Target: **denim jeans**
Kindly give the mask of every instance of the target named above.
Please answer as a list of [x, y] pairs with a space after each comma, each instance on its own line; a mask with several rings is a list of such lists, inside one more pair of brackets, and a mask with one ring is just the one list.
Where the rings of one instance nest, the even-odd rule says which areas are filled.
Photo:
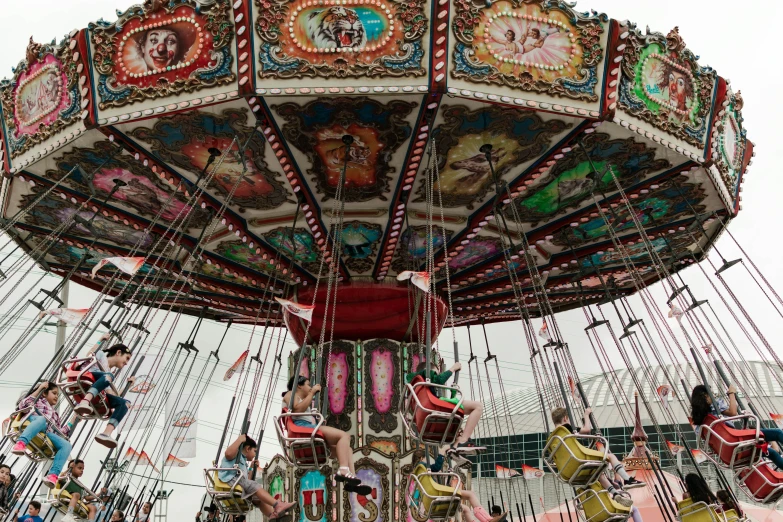
[[[120, 397], [106, 393], [106, 399], [107, 403], [112, 412], [108, 422], [116, 428], [128, 412], [128, 401]], [[110, 386], [113, 381], [114, 376], [112, 373], [96, 371], [92, 371], [93, 376], [97, 378], [89, 390], [89, 393], [96, 397]]]
[[[68, 459], [72, 446], [67, 440], [53, 433], [50, 432], [45, 435], [52, 443], [56, 451], [49, 473], [59, 475]], [[31, 415], [30, 418], [30, 423], [20, 436], [18, 440], [27, 444], [39, 433], [46, 432], [48, 425], [46, 418], [42, 416]]]
[[[759, 430], [762, 432], [767, 442], [773, 441], [783, 445], [783, 430], [779, 429], [763, 429]], [[772, 448], [768, 448], [768, 454], [770, 459], [779, 470], [783, 470], [783, 456]]]

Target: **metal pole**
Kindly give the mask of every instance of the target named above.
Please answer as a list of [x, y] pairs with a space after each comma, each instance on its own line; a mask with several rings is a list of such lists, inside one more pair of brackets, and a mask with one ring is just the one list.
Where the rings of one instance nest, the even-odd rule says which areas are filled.
[[[58, 348], [65, 343], [66, 335], [66, 324], [62, 321], [58, 321], [56, 337], [55, 350], [57, 353]], [[61, 290], [60, 297], [62, 301], [62, 308], [68, 308], [69, 298], [69, 289], [70, 281], [66, 280]]]
[[564, 385], [558, 362], [555, 360], [553, 363], [559, 385], [561, 393], [566, 409], [568, 413], [569, 419], [572, 423], [575, 422], [572, 411]]

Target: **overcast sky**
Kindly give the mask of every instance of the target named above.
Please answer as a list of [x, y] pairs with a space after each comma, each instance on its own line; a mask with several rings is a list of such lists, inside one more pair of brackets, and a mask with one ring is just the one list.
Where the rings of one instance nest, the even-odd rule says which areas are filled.
[[[774, 286], [781, 289], [779, 223], [783, 182], [779, 177], [782, 154], [777, 127], [783, 122], [783, 110], [780, 102], [781, 68], [769, 63], [779, 45], [778, 32], [772, 22], [781, 18], [780, 2], [753, 0], [738, 2], [707, 0], [593, 0], [580, 2], [577, 9], [595, 9], [619, 20], [627, 19], [664, 33], [678, 24], [682, 36], [692, 51], [701, 57], [700, 64], [714, 67], [722, 77], [730, 79], [735, 90], [741, 89], [745, 104], [743, 113], [750, 138], [756, 145], [757, 154], [744, 185], [743, 210], [731, 226], [731, 230]], [[14, 2], [0, 1], [0, 50], [0, 77], [11, 75], [11, 70], [23, 57], [30, 35], [40, 42], [60, 39], [70, 31], [100, 18], [115, 20], [115, 9], [128, 6], [104, 0], [37, 0], [33, 2]], [[249, 345], [250, 327], [241, 327], [231, 333], [222, 352], [223, 366], [219, 367], [200, 412], [202, 423], [199, 433], [199, 455], [187, 469], [172, 471], [169, 479], [194, 484], [202, 484], [201, 471], [213, 458], [233, 388], [221, 386], [224, 369]], [[498, 355], [507, 391], [533, 385], [527, 349], [519, 344], [520, 334], [518, 323], [487, 327], [493, 353]], [[14, 397], [40, 372], [39, 362], [53, 353], [54, 335], [41, 335], [12, 369], [0, 377], [0, 408], [11, 410]], [[727, 276], [773, 343], [777, 341], [775, 333], [780, 332], [781, 319], [746, 275], [737, 270]], [[580, 311], [558, 315], [558, 321], [584, 376], [599, 371], [583, 332], [584, 318]], [[175, 491], [169, 510], [169, 515], [196, 512], [204, 489], [174, 485]], [[691, 268], [683, 275], [699, 297], [714, 297], [696, 268]], [[222, 334], [222, 327], [207, 324], [197, 342], [211, 350]], [[277, 442], [270, 424], [261, 453], [266, 460], [277, 452]], [[72, 292], [70, 306], [78, 308], [89, 305], [94, 294], [77, 290]], [[91, 481], [105, 453], [97, 448], [90, 455], [86, 476]], [[724, 237], [718, 245], [728, 259], [739, 256], [729, 237]], [[177, 326], [173, 345], [186, 337], [192, 322], [187, 317]], [[485, 350], [478, 329], [473, 329], [475, 350], [483, 356]], [[464, 328], [457, 332], [463, 354], [468, 344]], [[658, 287], [655, 293], [663, 307], [665, 298]], [[281, 381], [271, 399], [278, 401]], [[739, 346], [747, 346], [737, 337]]]

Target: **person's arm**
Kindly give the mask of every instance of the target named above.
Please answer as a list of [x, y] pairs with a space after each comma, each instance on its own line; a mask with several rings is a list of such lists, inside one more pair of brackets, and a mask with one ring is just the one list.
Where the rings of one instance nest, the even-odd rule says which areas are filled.
[[454, 372], [461, 370], [461, 364], [457, 361], [450, 369], [440, 374], [436, 374], [432, 379], [432, 384], [445, 385], [449, 379], [450, 379]]
[[241, 434], [231, 445], [226, 448], [225, 455], [225, 459], [232, 461], [236, 458], [240, 447], [246, 440], [246, 434]]
[[321, 390], [321, 385], [317, 384], [311, 387], [311, 389], [307, 396], [298, 403], [294, 405], [293, 411], [296, 413], [305, 413], [312, 403], [315, 394]]
[[490, 519], [490, 522], [499, 522], [502, 520], [504, 520], [508, 513], [508, 511], [506, 512], [501, 514], [494, 517]]
[[42, 393], [44, 389], [49, 385], [48, 381], [43, 381], [36, 387], [32, 394], [24, 398], [18, 405], [18, 409], [23, 409], [28, 407], [34, 404], [38, 399]]
[[442, 454], [438, 454], [438, 455], [430, 466], [430, 471], [436, 473], [441, 472], [443, 467], [444, 461], [444, 457]]
[[738, 415], [738, 405], [736, 397], [736, 388], [733, 384], [728, 387], [727, 395], [729, 400], [728, 408], [722, 412], [728, 416], [734, 416]]
[[583, 425], [578, 433], [583, 434], [590, 434], [592, 430], [592, 426], [590, 418], [590, 415], [592, 412], [591, 408], [586, 408], [583, 417]]
[[104, 333], [101, 337], [96, 343], [90, 350], [87, 355], [88, 357], [93, 355], [99, 351], [104, 343], [108, 341], [111, 336], [112, 335], [108, 333]]

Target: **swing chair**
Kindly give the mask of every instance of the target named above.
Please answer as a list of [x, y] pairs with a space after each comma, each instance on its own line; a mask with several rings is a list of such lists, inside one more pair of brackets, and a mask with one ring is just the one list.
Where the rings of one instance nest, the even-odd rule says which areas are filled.
[[[604, 437], [591, 435], [572, 434], [565, 426], [558, 426], [551, 434], [543, 451], [543, 460], [546, 466], [562, 481], [572, 486], [587, 486], [597, 481], [599, 477], [608, 467], [608, 441]], [[600, 451], [586, 447], [579, 441], [584, 441], [588, 443], [602, 443], [604, 449]]]
[[[416, 376], [406, 387], [400, 410], [401, 419], [411, 437], [425, 444], [447, 445], [453, 443], [461, 429], [464, 413], [461, 407], [462, 399], [462, 394], [458, 387], [433, 384], [424, 380], [421, 376]], [[439, 398], [432, 392], [432, 388], [442, 390], [444, 396], [450, 396], [458, 400], [454, 403]]]
[[[71, 408], [75, 408], [82, 400], [96, 380], [91, 370], [104, 371], [94, 355], [86, 358], [75, 358], [65, 361], [62, 365], [60, 373], [60, 382], [57, 383]], [[111, 416], [111, 410], [106, 399], [106, 392], [102, 391], [92, 399], [91, 404], [94, 412], [88, 416], [80, 415], [80, 417], [87, 419], [106, 420]], [[112, 394], [117, 396], [121, 395], [111, 382], [110, 389]]]
[[[284, 455], [287, 461], [299, 468], [310, 469], [317, 469], [326, 464], [330, 457], [330, 452], [324, 436], [319, 430], [324, 422], [323, 416], [315, 411], [303, 413], [294, 413], [284, 408], [281, 415], [274, 419], [279, 442], [284, 450]], [[295, 420], [304, 417], [314, 417], [316, 421], [316, 428], [301, 427], [295, 424]]]
[[[420, 463], [414, 469], [410, 477], [414, 487], [409, 489], [407, 496], [407, 502], [411, 516], [417, 521], [422, 522], [430, 520], [434, 522], [444, 521], [454, 517], [459, 510], [462, 499], [459, 491], [461, 487], [461, 478], [454, 472], [429, 472], [424, 464]], [[438, 482], [439, 478], [451, 486], [444, 485]]]
[[[215, 467], [204, 470], [207, 493], [222, 514], [227, 515], [241, 515], [246, 514], [253, 510], [254, 506], [245, 496], [243, 489], [238, 485], [239, 481], [246, 475], [235, 466], [228, 468], [221, 468]], [[236, 472], [236, 477], [229, 482], [222, 481], [218, 474], [225, 471]]]
[[[761, 456], [764, 437], [760, 431], [758, 418], [750, 413], [726, 418], [720, 418], [713, 415], [708, 415], [700, 427], [698, 436], [700, 447], [710, 459], [723, 469], [738, 469], [757, 464]], [[742, 421], [744, 425], [752, 425], [752, 428], [740, 429], [733, 428], [730, 424], [734, 421]]]
[[[25, 455], [31, 460], [37, 463], [46, 460], [53, 460], [56, 450], [52, 443], [46, 435], [46, 432], [40, 432], [26, 445]], [[10, 416], [11, 422], [7, 437], [15, 444], [30, 422], [30, 417], [36, 413], [33, 405], [13, 412]], [[47, 425], [60, 437], [69, 442], [69, 437], [64, 434], [57, 425], [52, 424], [47, 418]]]
[[587, 522], [624, 522], [630, 517], [631, 509], [616, 502], [612, 497], [607, 490], [603, 489], [598, 483], [594, 483], [586, 488], [580, 488], [573, 500], [576, 512], [582, 521]]
[[704, 502], [693, 502], [691, 498], [680, 501], [677, 505], [678, 507], [677, 520], [680, 522], [742, 522], [746, 520], [746, 517], [740, 517], [735, 510], [719, 511], [720, 506], [716, 505], [709, 505]]
[[751, 466], [741, 469], [735, 474], [734, 479], [735, 484], [747, 495], [757, 501], [764, 504], [771, 504], [775, 506], [783, 500], [783, 473], [776, 471], [771, 463], [767, 461], [762, 461]]
[[72, 497], [72, 493], [66, 490], [71, 484], [76, 484], [82, 491], [81, 498], [77, 503], [73, 513], [76, 518], [85, 520], [89, 520], [89, 510], [88, 503], [83, 500], [87, 497], [99, 497], [91, 491], [77, 479], [68, 474], [60, 478], [57, 482], [54, 488], [49, 490], [45, 502], [49, 504], [59, 512], [64, 515], [68, 512], [68, 506]]

